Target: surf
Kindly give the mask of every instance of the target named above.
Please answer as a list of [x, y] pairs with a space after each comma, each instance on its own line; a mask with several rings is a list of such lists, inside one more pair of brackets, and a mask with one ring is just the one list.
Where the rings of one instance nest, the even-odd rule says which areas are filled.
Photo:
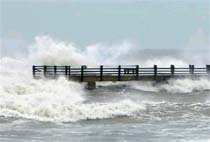
[[[161, 66], [167, 66], [172, 63], [177, 66], [181, 66], [188, 65], [189, 61], [166, 56], [161, 58], [155, 57], [151, 59], [140, 59], [131, 57], [124, 61], [124, 57], [133, 52], [137, 49], [127, 42], [115, 45], [102, 45], [100, 44], [90, 45], [84, 48], [78, 48], [72, 43], [56, 40], [47, 36], [42, 37], [36, 37], [34, 43], [27, 47], [28, 51], [28, 54], [21, 57], [15, 57], [5, 56], [1, 57], [0, 68], [0, 117], [12, 117], [42, 121], [59, 122], [75, 122], [83, 120], [109, 119], [119, 117], [128, 117], [139, 118], [147, 115], [146, 111], [153, 101], [152, 99], [146, 103], [138, 99], [133, 99], [132, 95], [135, 96], [132, 90], [126, 97], [119, 98], [126, 92], [120, 92], [115, 95], [111, 91], [109, 96], [114, 95], [110, 99], [106, 99], [103, 101], [89, 101], [89, 91], [85, 90], [84, 84], [72, 81], [68, 81], [64, 78], [59, 78], [56, 80], [49, 80], [45, 79], [37, 80], [33, 79], [31, 71], [31, 65], [36, 64], [73, 65], [78, 66], [82, 64], [93, 65], [97, 65], [104, 64], [108, 65], [115, 64], [127, 64], [131, 62], [140, 64], [143, 66], [150, 66], [156, 63]], [[147, 92], [167, 92], [176, 94], [193, 92], [196, 91], [210, 90], [209, 80], [202, 78], [198, 80], [186, 79], [171, 79], [167, 84], [156, 85], [152, 82], [138, 82], [124, 83], [126, 82], [116, 83], [110, 82], [98, 84], [97, 89], [105, 89], [110, 88], [114, 91], [116, 87], [120, 90], [134, 89]], [[136, 96], [141, 96], [142, 92], [138, 92]], [[170, 103], [166, 103], [163, 105], [170, 105]], [[106, 49], [106, 53], [102, 52]], [[97, 94], [99, 97], [100, 93]]]

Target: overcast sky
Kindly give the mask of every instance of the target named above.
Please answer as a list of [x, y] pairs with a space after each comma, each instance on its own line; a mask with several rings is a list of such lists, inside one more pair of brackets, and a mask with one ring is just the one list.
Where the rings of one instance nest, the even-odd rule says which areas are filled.
[[0, 0], [1, 10], [0, 33], [0, 40], [4, 42], [2, 46], [21, 46], [29, 42], [33, 41], [34, 37], [42, 35], [48, 35], [54, 38], [74, 43], [82, 46], [97, 43], [109, 43], [120, 42], [126, 40], [130, 41], [146, 49], [170, 49], [193, 48], [198, 48], [205, 49], [209, 48], [209, 21], [210, 15], [209, 6], [209, 0], [128, 0], [117, 0], [113, 1], [109, 0], [70, 0], [35, 0]]

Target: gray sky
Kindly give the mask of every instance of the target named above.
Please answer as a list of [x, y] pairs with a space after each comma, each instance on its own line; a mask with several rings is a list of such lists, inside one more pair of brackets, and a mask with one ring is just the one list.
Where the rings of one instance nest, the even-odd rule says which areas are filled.
[[179, 49], [183, 48], [204, 49], [209, 49], [209, 6], [209, 0], [149, 0], [125, 0], [107, 1], [103, 0], [99, 1], [93, 0], [70, 0], [72, 1], [64, 0], [27, 0], [0, 0], [1, 10], [0, 35], [0, 39], [3, 43], [3, 47], [20, 46], [24, 46], [25, 43], [30, 43], [37, 36], [44, 35], [48, 35], [57, 39], [75, 43], [82, 46], [97, 43], [111, 43], [120, 42], [126, 40], [130, 41], [146, 49]]

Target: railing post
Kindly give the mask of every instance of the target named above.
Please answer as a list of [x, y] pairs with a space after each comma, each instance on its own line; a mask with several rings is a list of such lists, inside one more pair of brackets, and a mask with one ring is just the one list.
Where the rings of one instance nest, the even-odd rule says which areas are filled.
[[70, 81], [71, 73], [71, 66], [68, 66], [68, 78]]
[[118, 68], [118, 81], [122, 80], [121, 79], [121, 65], [119, 65]]
[[65, 76], [67, 80], [68, 72], [68, 66], [65, 66]]
[[191, 65], [189, 65], [189, 72], [191, 75]]
[[47, 67], [45, 64], [43, 67], [43, 73], [44, 77], [46, 77]]
[[189, 70], [191, 75], [195, 74], [194, 73], [194, 65], [189, 65]]
[[157, 75], [157, 65], [154, 65], [154, 81], [156, 79]]
[[35, 79], [35, 66], [33, 64], [32, 69], [33, 78]]
[[208, 76], [209, 80], [210, 78], [210, 65], [206, 65], [206, 69]]
[[103, 81], [103, 65], [101, 65], [100, 68], [100, 81]]
[[81, 82], [83, 82], [84, 78], [84, 65], [82, 65], [81, 68]]
[[173, 77], [175, 72], [175, 68], [174, 65], [171, 65], [171, 76]]
[[136, 80], [140, 79], [139, 78], [139, 65], [136, 65]]
[[58, 67], [54, 66], [54, 78], [56, 78], [57, 74], [57, 68]]
[[190, 66], [192, 67], [191, 69], [191, 73], [193, 76], [194, 72], [194, 65]]

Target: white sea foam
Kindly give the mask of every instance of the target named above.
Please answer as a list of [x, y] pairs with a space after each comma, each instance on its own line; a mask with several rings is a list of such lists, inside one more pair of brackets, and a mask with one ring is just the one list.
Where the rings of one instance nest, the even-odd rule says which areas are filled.
[[161, 85], [156, 88], [159, 90], [164, 90], [168, 92], [177, 93], [189, 93], [195, 91], [201, 91], [210, 90], [210, 81], [206, 78], [194, 79], [196, 80], [192, 79], [187, 78], [183, 79], [173, 79], [169, 80], [169, 82], [165, 84]]
[[[124, 58], [129, 51], [136, 51], [132, 49], [132, 45], [126, 42], [120, 45], [116, 45], [106, 46], [98, 44], [89, 46], [83, 49], [78, 48], [73, 44], [55, 40], [49, 37], [37, 37], [35, 43], [29, 47], [30, 51], [28, 56], [20, 59], [7, 57], [2, 57], [0, 64], [0, 115], [5, 117], [10, 116], [20, 117], [45, 121], [69, 122], [90, 119], [99, 119], [110, 118], [118, 116], [133, 116], [135, 113], [145, 109], [143, 104], [129, 99], [123, 100], [122, 99], [117, 102], [86, 102], [86, 92], [83, 85], [72, 81], [68, 81], [63, 78], [56, 80], [33, 80], [31, 73], [31, 65], [35, 64], [60, 65], [71, 65], [78, 66], [84, 64], [92, 65], [107, 64], [109, 65], [114, 64], [129, 64], [129, 60], [124, 60]], [[198, 80], [182, 79], [184, 80], [172, 80], [167, 84], [155, 86], [151, 83], [140, 83], [134, 82], [129, 85], [132, 87], [147, 91], [159, 91], [164, 89], [169, 92], [190, 92], [194, 90], [201, 90], [210, 89], [208, 80], [204, 79]], [[144, 66], [151, 66], [155, 63], [162, 66], [173, 64], [180, 66], [186, 65], [186, 62], [169, 57], [158, 58], [160, 59], [153, 58], [150, 60], [136, 60], [135, 63]], [[105, 85], [111, 85], [109, 83]]]
[[[82, 84], [67, 80], [63, 78], [59, 78], [58, 80], [34, 80], [30, 77], [21, 73], [14, 73], [10, 72], [9, 75], [5, 74], [6, 70], [10, 70], [12, 68], [8, 67], [2, 72], [0, 74], [1, 83], [0, 88], [0, 116], [9, 117], [19, 117], [29, 119], [33, 119], [41, 121], [64, 122], [73, 122], [81, 120], [92, 119], [98, 119], [111, 118], [119, 116], [131, 116], [136, 111], [142, 110], [144, 108], [142, 104], [137, 104], [137, 103], [127, 99], [125, 100], [121, 100], [118, 102], [110, 102], [104, 103], [92, 102], [86, 103], [86, 94], [84, 85]], [[13, 66], [13, 64], [11, 64], [7, 66]], [[14, 64], [15, 66], [18, 64]]]
[[72, 43], [65, 42], [61, 41], [57, 41], [47, 36], [43, 36], [41, 37], [37, 37], [35, 38], [35, 42], [34, 44], [30, 46], [30, 50], [29, 59], [34, 63], [50, 65], [52, 64], [55, 65], [64, 65], [68, 64], [73, 66], [82, 65], [92, 65], [107, 64], [109, 65], [116, 64], [120, 57], [128, 53], [128, 52], [131, 48], [129, 43], [125, 41], [125, 42], [119, 45], [111, 45], [107, 46], [99, 44], [96, 44], [88, 46], [82, 49], [80, 48], [82, 47], [77, 47]]
[[134, 82], [129, 84], [132, 88], [144, 91], [149, 91], [156, 92], [165, 91], [171, 93], [189, 93], [195, 91], [201, 91], [210, 90], [210, 81], [206, 78], [192, 79], [188, 78], [185, 78], [181, 79], [172, 79], [167, 81], [169, 82], [161, 84], [157, 84], [153, 82]]
[[20, 117], [28, 119], [33, 119], [42, 121], [65, 122], [73, 122], [81, 120], [92, 119], [99, 119], [110, 118], [118, 116], [130, 116], [136, 111], [143, 109], [142, 105], [129, 100], [123, 100], [115, 103], [111, 102], [107, 103], [85, 103], [85, 93], [81, 84], [70, 81], [66, 81], [65, 79], [61, 79], [57, 80], [51, 81], [44, 80], [24, 82], [20, 82], [9, 85], [1, 85], [0, 90], [0, 115], [5, 117], [9, 116], [16, 117]]
[[25, 98], [26, 100], [14, 103], [12, 102], [5, 104], [0, 104], [1, 108], [0, 113], [1, 116], [7, 116], [20, 117], [28, 119], [33, 119], [41, 121], [63, 122], [73, 122], [82, 120], [93, 119], [100, 119], [111, 118], [119, 116], [130, 116], [134, 115], [135, 112], [138, 111], [142, 110], [144, 107], [141, 105], [128, 100], [121, 101], [117, 103], [96, 103], [86, 104], [82, 103], [72, 104], [68, 103], [66, 104], [61, 101], [61, 103], [59, 100], [53, 103], [48, 100], [50, 98], [45, 98], [45, 103], [42, 99], [42, 102], [45, 104], [34, 103], [34, 101], [40, 101], [34, 99], [33, 103], [29, 104], [30, 102]]
[[[94, 65], [94, 66], [102, 64], [104, 65], [133, 64], [138, 64], [144, 67], [150, 67], [155, 64], [161, 67], [169, 67], [172, 63], [177, 67], [183, 67], [188, 66], [189, 62], [186, 61], [179, 58], [167, 56], [157, 57], [156, 56], [144, 57], [139, 58], [138, 52], [142, 54], [145, 50], [140, 50], [141, 48], [134, 45], [127, 41], [125, 41], [120, 44], [113, 44], [109, 45], [103, 44], [95, 44], [84, 47], [79, 47], [72, 43], [56, 40], [48, 36], [35, 37], [35, 43], [30, 46], [29, 55], [29, 59], [32, 63], [37, 64], [56, 65], [54, 64], [60, 65], [64, 65], [69, 64], [73, 66], [84, 65]], [[205, 65], [207, 63], [201, 63]]]
[[149, 81], [148, 82], [134, 81], [136, 82], [132, 82], [128, 83], [129, 87], [139, 90], [143, 91], [147, 91], [156, 92], [157, 91], [157, 87], [156, 89], [155, 86], [154, 87], [153, 82]]

